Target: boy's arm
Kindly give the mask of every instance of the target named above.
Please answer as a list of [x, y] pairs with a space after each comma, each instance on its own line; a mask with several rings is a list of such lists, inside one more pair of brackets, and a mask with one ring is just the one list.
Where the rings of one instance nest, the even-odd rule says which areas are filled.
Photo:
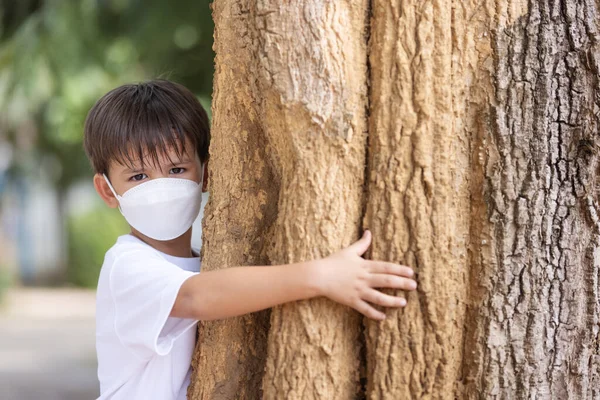
[[213, 271], [202, 272], [187, 279], [182, 286], [172, 310], [171, 316], [204, 320], [220, 319], [244, 314], [264, 309], [290, 301], [305, 299], [316, 296], [318, 292], [315, 283], [311, 281], [312, 267], [308, 262], [288, 265], [236, 267]]
[[371, 318], [384, 320], [385, 314], [375, 309], [368, 302], [389, 307], [400, 307], [406, 304], [405, 298], [384, 294], [374, 288], [383, 287], [411, 290], [416, 289], [416, 282], [410, 278], [414, 272], [408, 267], [386, 262], [366, 260], [360, 257], [370, 245], [371, 235], [368, 230], [361, 239], [343, 250], [323, 259], [286, 265], [245, 267], [234, 267], [214, 271], [202, 272], [189, 278], [182, 284], [170, 315], [174, 317], [208, 320], [220, 319], [249, 313], [272, 307], [283, 303], [320, 296], [325, 296], [333, 300], [351, 307]]

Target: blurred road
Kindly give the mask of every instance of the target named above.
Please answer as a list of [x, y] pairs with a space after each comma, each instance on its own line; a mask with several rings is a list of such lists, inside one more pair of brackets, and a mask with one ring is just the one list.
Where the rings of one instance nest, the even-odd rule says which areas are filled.
[[97, 364], [95, 350], [95, 291], [78, 289], [30, 288], [15, 288], [9, 290], [0, 308], [0, 400], [79, 400], [96, 399], [99, 395], [99, 388], [97, 378]]

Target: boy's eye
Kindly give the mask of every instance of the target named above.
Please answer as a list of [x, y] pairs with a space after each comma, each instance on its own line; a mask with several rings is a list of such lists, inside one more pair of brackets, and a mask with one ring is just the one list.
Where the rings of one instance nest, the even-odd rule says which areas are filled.
[[171, 173], [176, 174], [180, 174], [186, 171], [184, 170], [186, 169], [179, 167], [175, 167], [175, 168], [170, 169]]
[[147, 177], [146, 174], [138, 174], [129, 178], [130, 181], [139, 181]]

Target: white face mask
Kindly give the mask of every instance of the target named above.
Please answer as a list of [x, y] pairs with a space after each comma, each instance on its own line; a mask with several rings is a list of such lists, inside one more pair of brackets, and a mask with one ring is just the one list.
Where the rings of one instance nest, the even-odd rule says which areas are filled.
[[119, 208], [128, 223], [139, 232], [153, 239], [163, 241], [174, 239], [185, 233], [192, 225], [199, 213], [202, 199], [202, 181], [204, 174], [204, 164], [202, 164], [201, 173], [201, 180], [199, 184], [191, 180], [176, 178], [160, 178], [149, 180], [128, 190], [121, 196], [117, 194], [105, 174], [104, 177], [119, 203]]

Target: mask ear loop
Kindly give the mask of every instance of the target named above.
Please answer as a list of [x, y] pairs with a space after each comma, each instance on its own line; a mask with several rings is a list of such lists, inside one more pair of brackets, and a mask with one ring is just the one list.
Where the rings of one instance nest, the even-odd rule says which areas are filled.
[[113, 193], [119, 204], [118, 208], [122, 215], [124, 215], [123, 214], [120, 203], [119, 198], [120, 197], [116, 192], [112, 186], [109, 180], [105, 174], [103, 174], [104, 178], [108, 185], [112, 193]]
[[118, 197], [119, 197], [114, 189], [111, 184], [109, 180], [105, 174], [103, 174], [103, 176], [109, 187], [111, 191], [117, 199], [118, 201]]
[[201, 171], [200, 188], [202, 192], [202, 187], [204, 183], [204, 176], [205, 164], [207, 163], [201, 163]]

